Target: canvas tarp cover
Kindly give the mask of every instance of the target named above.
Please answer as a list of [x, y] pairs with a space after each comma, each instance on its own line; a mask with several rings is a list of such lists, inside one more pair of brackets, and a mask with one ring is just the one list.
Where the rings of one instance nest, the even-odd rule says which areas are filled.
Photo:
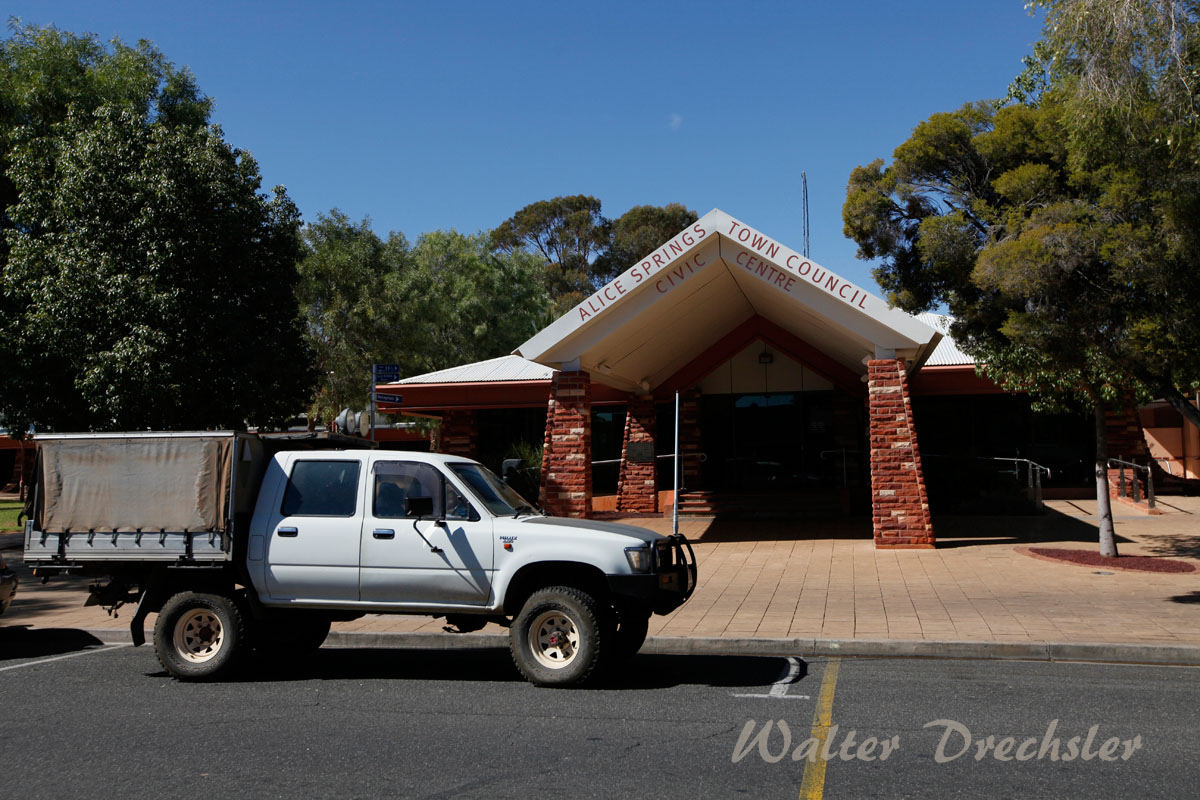
[[41, 530], [52, 533], [68, 531], [209, 531], [222, 530], [230, 482], [229, 477], [233, 440], [229, 437], [133, 437], [125, 438], [86, 438], [57, 440], [42, 442], [43, 514]]

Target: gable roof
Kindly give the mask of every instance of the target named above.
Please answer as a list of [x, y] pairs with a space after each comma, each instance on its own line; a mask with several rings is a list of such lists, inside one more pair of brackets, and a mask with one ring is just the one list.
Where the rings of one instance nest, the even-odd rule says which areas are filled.
[[920, 366], [943, 335], [918, 318], [887, 306], [887, 302], [716, 208], [518, 347], [515, 354], [552, 368], [571, 367], [587, 370], [595, 380], [621, 389], [646, 391], [658, 386], [737, 327], [759, 316], [858, 374], [865, 374], [864, 359], [894, 353]]

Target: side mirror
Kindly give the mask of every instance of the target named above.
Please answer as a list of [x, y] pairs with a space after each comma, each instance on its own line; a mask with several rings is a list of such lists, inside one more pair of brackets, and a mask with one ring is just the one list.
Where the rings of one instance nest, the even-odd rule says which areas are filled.
[[434, 516], [434, 511], [433, 498], [428, 496], [409, 496], [406, 502], [406, 516], [410, 518], [421, 519], [428, 519]]
[[521, 460], [516, 458], [512, 458], [503, 460], [501, 469], [502, 473], [502, 480], [507, 484], [511, 485], [514, 475], [518, 470], [521, 464]]

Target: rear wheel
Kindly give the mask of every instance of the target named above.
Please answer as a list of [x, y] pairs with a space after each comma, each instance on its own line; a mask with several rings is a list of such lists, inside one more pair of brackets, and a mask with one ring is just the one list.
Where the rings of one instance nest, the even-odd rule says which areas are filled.
[[177, 679], [197, 681], [218, 679], [230, 673], [240, 661], [246, 642], [246, 628], [243, 614], [232, 598], [215, 594], [184, 592], [171, 597], [160, 610], [154, 631], [155, 654], [166, 671]]
[[514, 661], [519, 670], [530, 682], [540, 686], [567, 686], [580, 683], [590, 677], [599, 661], [602, 644], [602, 630], [595, 600], [583, 591], [570, 587], [548, 587], [534, 593], [526, 602], [510, 628], [510, 645]]

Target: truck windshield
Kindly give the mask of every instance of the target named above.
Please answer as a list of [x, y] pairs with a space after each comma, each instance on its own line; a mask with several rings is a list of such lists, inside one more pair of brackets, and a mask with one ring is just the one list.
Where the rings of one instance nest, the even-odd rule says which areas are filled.
[[463, 462], [446, 464], [448, 468], [468, 486], [489, 511], [498, 516], [516, 516], [522, 513], [536, 513], [536, 509], [492, 472], [481, 465]]

